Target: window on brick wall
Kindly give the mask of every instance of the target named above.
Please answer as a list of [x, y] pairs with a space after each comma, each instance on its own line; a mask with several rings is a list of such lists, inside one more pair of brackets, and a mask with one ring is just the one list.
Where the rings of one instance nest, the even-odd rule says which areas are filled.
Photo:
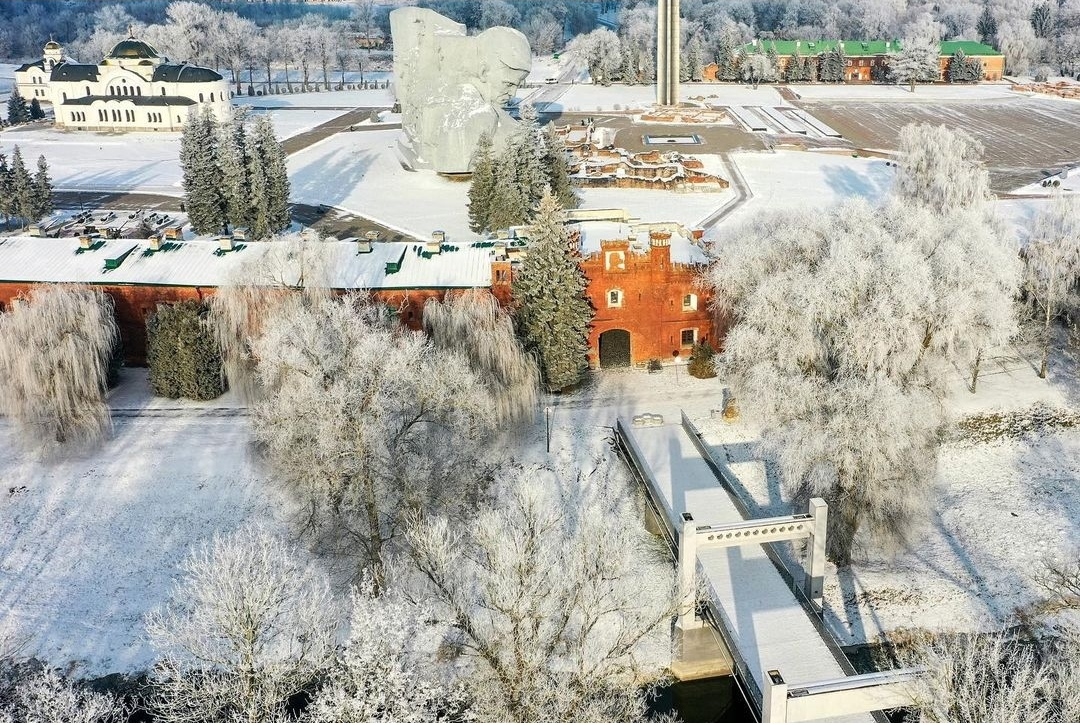
[[696, 329], [685, 329], [681, 331], [681, 346], [692, 346], [695, 344], [697, 331]]
[[623, 300], [623, 294], [621, 290], [610, 290], [608, 293], [608, 307], [621, 307]]
[[689, 293], [683, 296], [682, 307], [684, 311], [692, 311], [698, 309], [698, 299], [696, 295], [692, 293]]

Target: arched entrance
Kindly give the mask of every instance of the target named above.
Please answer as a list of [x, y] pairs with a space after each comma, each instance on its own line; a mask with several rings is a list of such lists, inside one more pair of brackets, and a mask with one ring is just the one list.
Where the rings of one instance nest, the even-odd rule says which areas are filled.
[[631, 354], [630, 333], [625, 330], [616, 329], [603, 332], [599, 338], [599, 360], [601, 368], [628, 367], [631, 363]]

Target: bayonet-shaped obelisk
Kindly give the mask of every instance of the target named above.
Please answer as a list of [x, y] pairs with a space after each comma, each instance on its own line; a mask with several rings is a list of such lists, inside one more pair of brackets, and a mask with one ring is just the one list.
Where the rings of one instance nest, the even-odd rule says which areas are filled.
[[658, 0], [658, 8], [657, 21], [658, 25], [657, 48], [657, 104], [663, 106], [673, 106], [679, 103], [681, 33], [680, 20], [680, 0]]

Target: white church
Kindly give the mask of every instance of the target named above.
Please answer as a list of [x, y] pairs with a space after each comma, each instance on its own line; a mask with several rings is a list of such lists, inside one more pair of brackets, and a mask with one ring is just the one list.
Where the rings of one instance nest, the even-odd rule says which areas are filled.
[[171, 64], [149, 44], [131, 37], [118, 43], [102, 61], [96, 65], [76, 63], [63, 57], [63, 48], [53, 40], [46, 43], [42, 60], [20, 66], [14, 73], [19, 93], [29, 100], [34, 98], [53, 106], [56, 126], [78, 130], [137, 131], [179, 131], [187, 122], [191, 113], [199, 113], [203, 107], [210, 107], [218, 118], [226, 118], [231, 106], [229, 84], [214, 70], [187, 64]]

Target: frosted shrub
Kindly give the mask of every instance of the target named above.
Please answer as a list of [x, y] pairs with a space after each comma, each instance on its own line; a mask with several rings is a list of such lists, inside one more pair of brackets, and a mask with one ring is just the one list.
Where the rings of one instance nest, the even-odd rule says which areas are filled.
[[645, 713], [644, 687], [658, 679], [669, 658], [669, 625], [675, 609], [670, 565], [634, 516], [627, 491], [602, 474], [567, 482], [543, 471], [527, 470], [497, 487], [491, 502], [481, 506], [474, 520], [456, 521], [443, 516], [415, 520], [409, 531], [413, 560], [430, 585], [422, 597], [435, 600], [444, 619], [457, 630], [465, 665], [471, 665], [476, 714], [481, 721], [641, 721]]
[[68, 285], [43, 285], [31, 288], [26, 298], [16, 299], [8, 312], [0, 314], [0, 409], [29, 440], [63, 443], [96, 441], [105, 436], [110, 427], [110, 416], [104, 397], [111, 359], [119, 338], [111, 299], [100, 292], [84, 286]]
[[429, 605], [407, 601], [403, 596], [388, 593], [378, 596], [373, 578], [365, 577], [354, 593], [349, 638], [325, 684], [315, 696], [306, 714], [307, 719], [317, 722], [458, 722], [472, 719], [465, 687], [440, 669], [436, 662], [436, 650], [447, 634], [447, 627], [436, 619]]
[[267, 394], [252, 410], [254, 434], [274, 466], [275, 474], [291, 484], [304, 504], [304, 529], [318, 535], [324, 546], [371, 566], [379, 579], [387, 545], [397, 537], [408, 511], [457, 511], [472, 496], [482, 477], [475, 464], [480, 445], [490, 433], [494, 420], [487, 392], [462, 355], [438, 348], [422, 334], [403, 330], [391, 321], [385, 309], [360, 294], [306, 301], [295, 295], [266, 324], [254, 347], [260, 384]]
[[220, 349], [212, 331], [206, 323], [207, 309], [203, 304], [192, 300], [173, 304], [159, 304], [157, 310], [147, 318], [147, 362], [150, 382], [155, 394], [169, 398], [187, 398], [195, 400], [209, 400], [220, 396], [225, 390]]
[[908, 124], [901, 129], [899, 140], [899, 159], [895, 190], [896, 195], [903, 199], [918, 203], [940, 211], [948, 212], [964, 208], [983, 207], [991, 196], [988, 173], [981, 163], [984, 149], [979, 141], [963, 130], [925, 124]]
[[55, 722], [70, 723], [93, 722], [126, 722], [129, 709], [113, 695], [94, 692], [71, 682], [49, 668], [30, 675], [15, 684], [9, 701], [0, 708], [0, 719], [13, 722]]
[[526, 353], [515, 333], [512, 319], [500, 306], [497, 299], [487, 291], [449, 292], [443, 302], [431, 298], [424, 307], [424, 329], [437, 347], [460, 354], [470, 361], [472, 368], [488, 391], [494, 405], [495, 416], [500, 422], [509, 423], [529, 420], [535, 412], [538, 401], [539, 370], [533, 357]]
[[313, 570], [295, 547], [257, 527], [213, 538], [209, 543], [194, 550], [180, 566], [181, 576], [166, 607], [147, 616], [147, 638], [160, 657], [153, 674], [153, 711], [172, 721], [281, 721], [289, 699], [312, 685], [333, 659], [338, 613], [325, 576]]

